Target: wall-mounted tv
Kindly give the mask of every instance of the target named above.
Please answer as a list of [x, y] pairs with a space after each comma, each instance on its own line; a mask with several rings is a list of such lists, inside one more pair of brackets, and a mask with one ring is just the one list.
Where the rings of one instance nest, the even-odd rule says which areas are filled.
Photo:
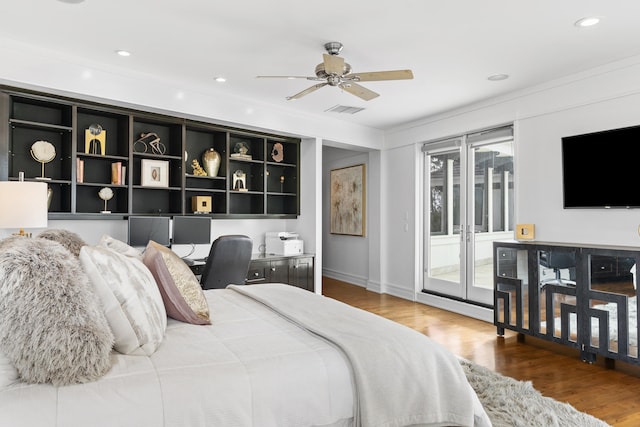
[[564, 208], [640, 208], [640, 192], [636, 188], [640, 175], [640, 126], [634, 126], [585, 134], [562, 137], [562, 148], [563, 200]]

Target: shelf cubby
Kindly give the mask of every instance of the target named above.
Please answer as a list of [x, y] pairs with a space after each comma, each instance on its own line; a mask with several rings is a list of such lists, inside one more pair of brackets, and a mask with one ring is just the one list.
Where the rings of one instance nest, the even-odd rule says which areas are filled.
[[107, 208], [111, 213], [128, 214], [128, 190], [126, 186], [103, 185], [87, 184], [78, 184], [76, 187], [76, 195], [77, 199], [76, 208], [76, 213], [101, 213], [105, 208], [105, 204], [98, 194], [101, 189], [105, 187], [111, 188], [114, 195], [107, 203]]

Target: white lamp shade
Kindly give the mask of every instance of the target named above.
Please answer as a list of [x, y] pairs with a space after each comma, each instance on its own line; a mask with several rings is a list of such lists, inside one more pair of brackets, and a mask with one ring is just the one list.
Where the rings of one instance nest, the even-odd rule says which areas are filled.
[[43, 228], [47, 226], [48, 207], [47, 206], [47, 184], [40, 182], [8, 181], [0, 181], [0, 228]]

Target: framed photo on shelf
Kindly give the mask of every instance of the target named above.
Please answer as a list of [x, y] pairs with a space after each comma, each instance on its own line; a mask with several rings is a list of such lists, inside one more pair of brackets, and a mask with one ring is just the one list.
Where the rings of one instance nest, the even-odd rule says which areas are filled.
[[160, 160], [142, 159], [141, 162], [141, 185], [149, 187], [163, 187], [165, 188], [169, 186], [169, 161]]
[[330, 175], [330, 230], [331, 234], [340, 234], [358, 236], [365, 236], [365, 211], [366, 207], [365, 196], [365, 188], [366, 180], [364, 163], [353, 166], [331, 170]]

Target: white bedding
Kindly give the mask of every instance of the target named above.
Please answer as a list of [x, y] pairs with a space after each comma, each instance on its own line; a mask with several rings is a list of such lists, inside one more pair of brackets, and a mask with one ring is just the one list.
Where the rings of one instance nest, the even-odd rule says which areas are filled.
[[[200, 326], [169, 320], [165, 338], [158, 350], [151, 356], [129, 356], [112, 353], [113, 366], [106, 376], [95, 382], [74, 386], [30, 385], [19, 382], [0, 389], [0, 426], [23, 427], [127, 427], [265, 426], [270, 427], [303, 426], [352, 426], [354, 413], [354, 377], [347, 357], [334, 345], [301, 328], [265, 306], [231, 289], [205, 291], [210, 307], [212, 326]], [[483, 423], [488, 421], [475, 396], [469, 401], [468, 389], [460, 389], [464, 401], [474, 405], [476, 414]], [[400, 393], [404, 390], [384, 389], [389, 393]]]

